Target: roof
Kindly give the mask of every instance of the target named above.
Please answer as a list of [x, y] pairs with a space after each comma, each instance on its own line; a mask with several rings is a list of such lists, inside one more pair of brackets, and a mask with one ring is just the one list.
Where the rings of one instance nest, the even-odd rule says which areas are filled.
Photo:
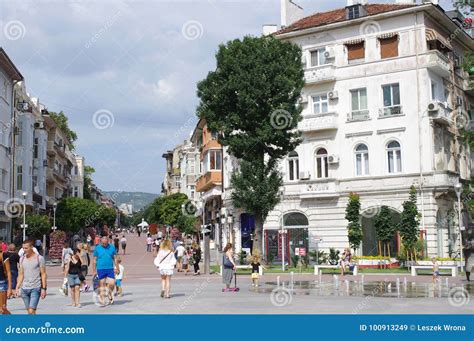
[[24, 79], [20, 72], [8, 56], [4, 50], [0, 46], [0, 68], [4, 69], [7, 74], [12, 80], [17, 81], [21, 81]]
[[[322, 26], [328, 24], [346, 21], [348, 21], [346, 14], [346, 8], [340, 8], [332, 11], [317, 13], [299, 20], [292, 24], [276, 32], [275, 35], [298, 31], [305, 29]], [[417, 6], [413, 4], [368, 4], [363, 6], [367, 13], [367, 16], [375, 15]]]

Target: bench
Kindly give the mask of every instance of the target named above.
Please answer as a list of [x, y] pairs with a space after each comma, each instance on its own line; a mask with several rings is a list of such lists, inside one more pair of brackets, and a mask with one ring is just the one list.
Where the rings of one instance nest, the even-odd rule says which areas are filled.
[[[250, 265], [237, 265], [236, 267], [237, 271], [239, 269], [252, 269], [252, 266]], [[259, 266], [259, 275], [263, 275], [263, 267], [261, 266]], [[220, 269], [220, 274], [222, 277], [223, 271], [223, 267], [221, 264]]]
[[[318, 265], [314, 265], [314, 275], [319, 275], [319, 269], [336, 269], [340, 268], [340, 265], [333, 265], [325, 264], [322, 264]], [[355, 265], [353, 267], [353, 275], [357, 276], [358, 274], [358, 267], [359, 266]], [[350, 267], [346, 267], [346, 269], [348, 268]]]
[[[433, 269], [433, 266], [429, 265], [412, 265], [411, 268], [411, 276], [416, 276], [417, 274], [417, 270], [420, 269]], [[458, 273], [458, 270], [456, 265], [440, 265], [439, 267], [440, 271], [442, 269], [446, 269], [451, 270], [452, 277], [456, 277]]]

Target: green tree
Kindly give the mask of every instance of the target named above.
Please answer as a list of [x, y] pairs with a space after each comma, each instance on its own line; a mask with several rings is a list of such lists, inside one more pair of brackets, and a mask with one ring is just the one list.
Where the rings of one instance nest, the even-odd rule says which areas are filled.
[[[281, 184], [281, 177], [276, 164], [301, 143], [301, 138], [297, 125], [301, 118], [301, 108], [296, 104], [304, 84], [304, 74], [301, 63], [301, 50], [297, 45], [270, 37], [245, 37], [241, 40], [237, 39], [220, 46], [216, 55], [217, 69], [208, 74], [207, 78], [198, 84], [198, 94], [200, 101], [198, 108], [198, 116], [206, 121], [210, 130], [217, 133], [219, 142], [235, 157], [242, 160], [242, 168], [238, 174], [232, 177], [232, 184], [235, 194], [233, 198], [235, 205], [256, 216], [255, 243], [256, 248], [260, 253], [263, 223], [269, 212], [279, 201], [278, 188]], [[253, 168], [257, 174], [253, 178], [259, 179], [258, 183], [243, 180], [249, 168]], [[265, 188], [269, 193], [259, 199], [264, 203], [256, 204], [254, 198]]]
[[398, 225], [398, 230], [400, 234], [402, 244], [407, 253], [407, 259], [413, 259], [415, 255], [415, 246], [419, 236], [419, 213], [417, 207], [417, 192], [414, 186], [410, 186], [409, 199], [403, 203], [403, 211], [401, 215], [401, 219]]
[[[396, 232], [396, 226], [393, 221], [393, 217], [391, 211], [387, 206], [383, 205], [378, 213], [375, 217], [374, 221], [374, 225], [378, 241], [379, 247], [379, 255], [382, 256], [388, 255], [390, 258], [390, 244]], [[383, 252], [381, 251], [383, 247]]]
[[60, 201], [58, 204], [56, 214], [56, 221], [59, 229], [65, 231], [77, 232], [82, 228], [93, 225], [101, 219], [101, 207], [94, 202], [90, 200], [73, 197], [69, 197]]
[[28, 225], [27, 232], [29, 238], [41, 238], [45, 234], [49, 233], [51, 229], [51, 223], [49, 217], [45, 215], [27, 214], [26, 217], [26, 224]]
[[117, 215], [117, 211], [114, 209], [103, 205], [98, 207], [98, 209], [100, 213], [99, 217], [93, 222], [103, 225], [105, 224], [109, 227], [113, 227], [116, 221]]
[[66, 136], [68, 140], [68, 145], [71, 150], [75, 149], [74, 144], [74, 143], [77, 139], [77, 133], [70, 129], [69, 125], [68, 118], [64, 112], [60, 111], [59, 113], [53, 112], [49, 112], [49, 115], [54, 121], [59, 128]]
[[362, 241], [363, 237], [363, 233], [362, 228], [360, 222], [360, 198], [358, 194], [354, 193], [349, 193], [349, 200], [346, 209], [345, 219], [349, 222], [348, 227], [347, 225], [349, 243], [354, 252], [358, 249]]
[[182, 193], [176, 193], [163, 197], [162, 202], [159, 208], [160, 219], [159, 223], [160, 223], [172, 226], [177, 226], [178, 221], [183, 214], [182, 205], [188, 201], [188, 199], [186, 195]]
[[95, 169], [91, 166], [85, 165], [84, 168], [84, 179], [83, 194], [83, 198], [86, 199], [92, 200], [91, 185], [92, 187], [92, 174], [95, 173]]

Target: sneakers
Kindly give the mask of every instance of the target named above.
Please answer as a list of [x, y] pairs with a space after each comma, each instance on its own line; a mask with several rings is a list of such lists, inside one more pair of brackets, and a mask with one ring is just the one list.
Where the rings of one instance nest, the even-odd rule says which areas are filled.
[[84, 287], [84, 292], [88, 292], [90, 288], [91, 287], [87, 284], [85, 284]]

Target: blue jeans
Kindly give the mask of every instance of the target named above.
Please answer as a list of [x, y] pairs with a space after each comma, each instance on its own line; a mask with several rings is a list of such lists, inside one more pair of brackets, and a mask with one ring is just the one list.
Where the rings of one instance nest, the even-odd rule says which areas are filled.
[[38, 305], [41, 293], [41, 288], [27, 289], [23, 289], [22, 287], [21, 291], [21, 295], [25, 305], [26, 310], [27, 309], [31, 308], [36, 310]]

